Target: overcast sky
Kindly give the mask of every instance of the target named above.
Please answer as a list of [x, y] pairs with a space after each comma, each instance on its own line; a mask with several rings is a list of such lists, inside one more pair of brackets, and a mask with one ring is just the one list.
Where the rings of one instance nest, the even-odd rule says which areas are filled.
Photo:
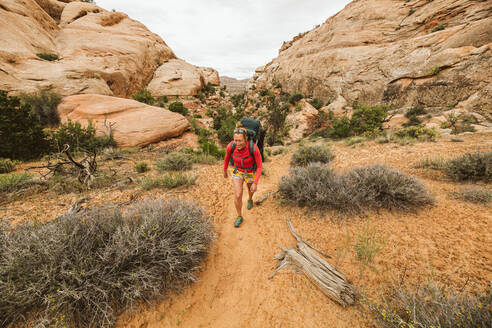
[[95, 0], [96, 4], [107, 10], [115, 9], [125, 13], [147, 26], [151, 31], [160, 35], [178, 57], [194, 65], [213, 67], [222, 75], [238, 78], [250, 78], [256, 67], [266, 64], [277, 55], [282, 42], [290, 40], [297, 34], [311, 29], [342, 9], [350, 1], [346, 0], [238, 0], [113, 0]]

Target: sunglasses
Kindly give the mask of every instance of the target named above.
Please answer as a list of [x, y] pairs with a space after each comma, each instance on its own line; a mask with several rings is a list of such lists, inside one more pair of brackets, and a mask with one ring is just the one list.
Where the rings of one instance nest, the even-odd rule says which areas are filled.
[[246, 130], [242, 129], [234, 129], [234, 131], [232, 132], [237, 133], [246, 133]]

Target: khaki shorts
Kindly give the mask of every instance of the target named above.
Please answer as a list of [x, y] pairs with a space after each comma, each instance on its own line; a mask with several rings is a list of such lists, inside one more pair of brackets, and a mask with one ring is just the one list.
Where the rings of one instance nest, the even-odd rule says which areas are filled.
[[232, 171], [232, 178], [235, 179], [242, 179], [247, 183], [253, 183], [255, 179], [256, 175], [256, 173], [254, 172], [246, 173], [242, 172], [235, 168]]

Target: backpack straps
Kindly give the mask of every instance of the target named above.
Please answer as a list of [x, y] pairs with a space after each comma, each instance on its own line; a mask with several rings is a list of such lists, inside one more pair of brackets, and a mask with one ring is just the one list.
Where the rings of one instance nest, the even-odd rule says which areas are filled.
[[237, 167], [234, 162], [234, 157], [237, 158], [241, 158], [241, 162], [245, 159], [251, 157], [253, 158], [253, 164], [251, 167], [245, 168], [243, 166], [243, 169], [256, 171], [257, 167], [256, 162], [254, 155], [254, 152], [257, 146], [252, 140], [249, 140], [248, 142], [249, 156], [245, 157], [242, 157], [234, 156], [234, 152], [236, 148], [235, 142], [233, 140], [231, 150], [230, 165], [234, 167], [234, 168], [238, 168]]

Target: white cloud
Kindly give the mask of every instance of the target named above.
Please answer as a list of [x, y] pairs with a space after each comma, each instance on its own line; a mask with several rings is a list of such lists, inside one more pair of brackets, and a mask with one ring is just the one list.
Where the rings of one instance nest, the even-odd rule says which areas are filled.
[[277, 55], [283, 41], [287, 41], [299, 33], [313, 28], [343, 8], [350, 1], [346, 0], [306, 0], [302, 2], [291, 0], [243, 0], [239, 1], [223, 0], [210, 0], [206, 1], [192, 0], [131, 0], [96, 0], [98, 5], [108, 10], [115, 9], [123, 12], [147, 26], [151, 31], [158, 34], [173, 50], [177, 56], [195, 65], [212, 67], [218, 70], [219, 74], [239, 78], [246, 78], [252, 75], [255, 68], [268, 62]]

